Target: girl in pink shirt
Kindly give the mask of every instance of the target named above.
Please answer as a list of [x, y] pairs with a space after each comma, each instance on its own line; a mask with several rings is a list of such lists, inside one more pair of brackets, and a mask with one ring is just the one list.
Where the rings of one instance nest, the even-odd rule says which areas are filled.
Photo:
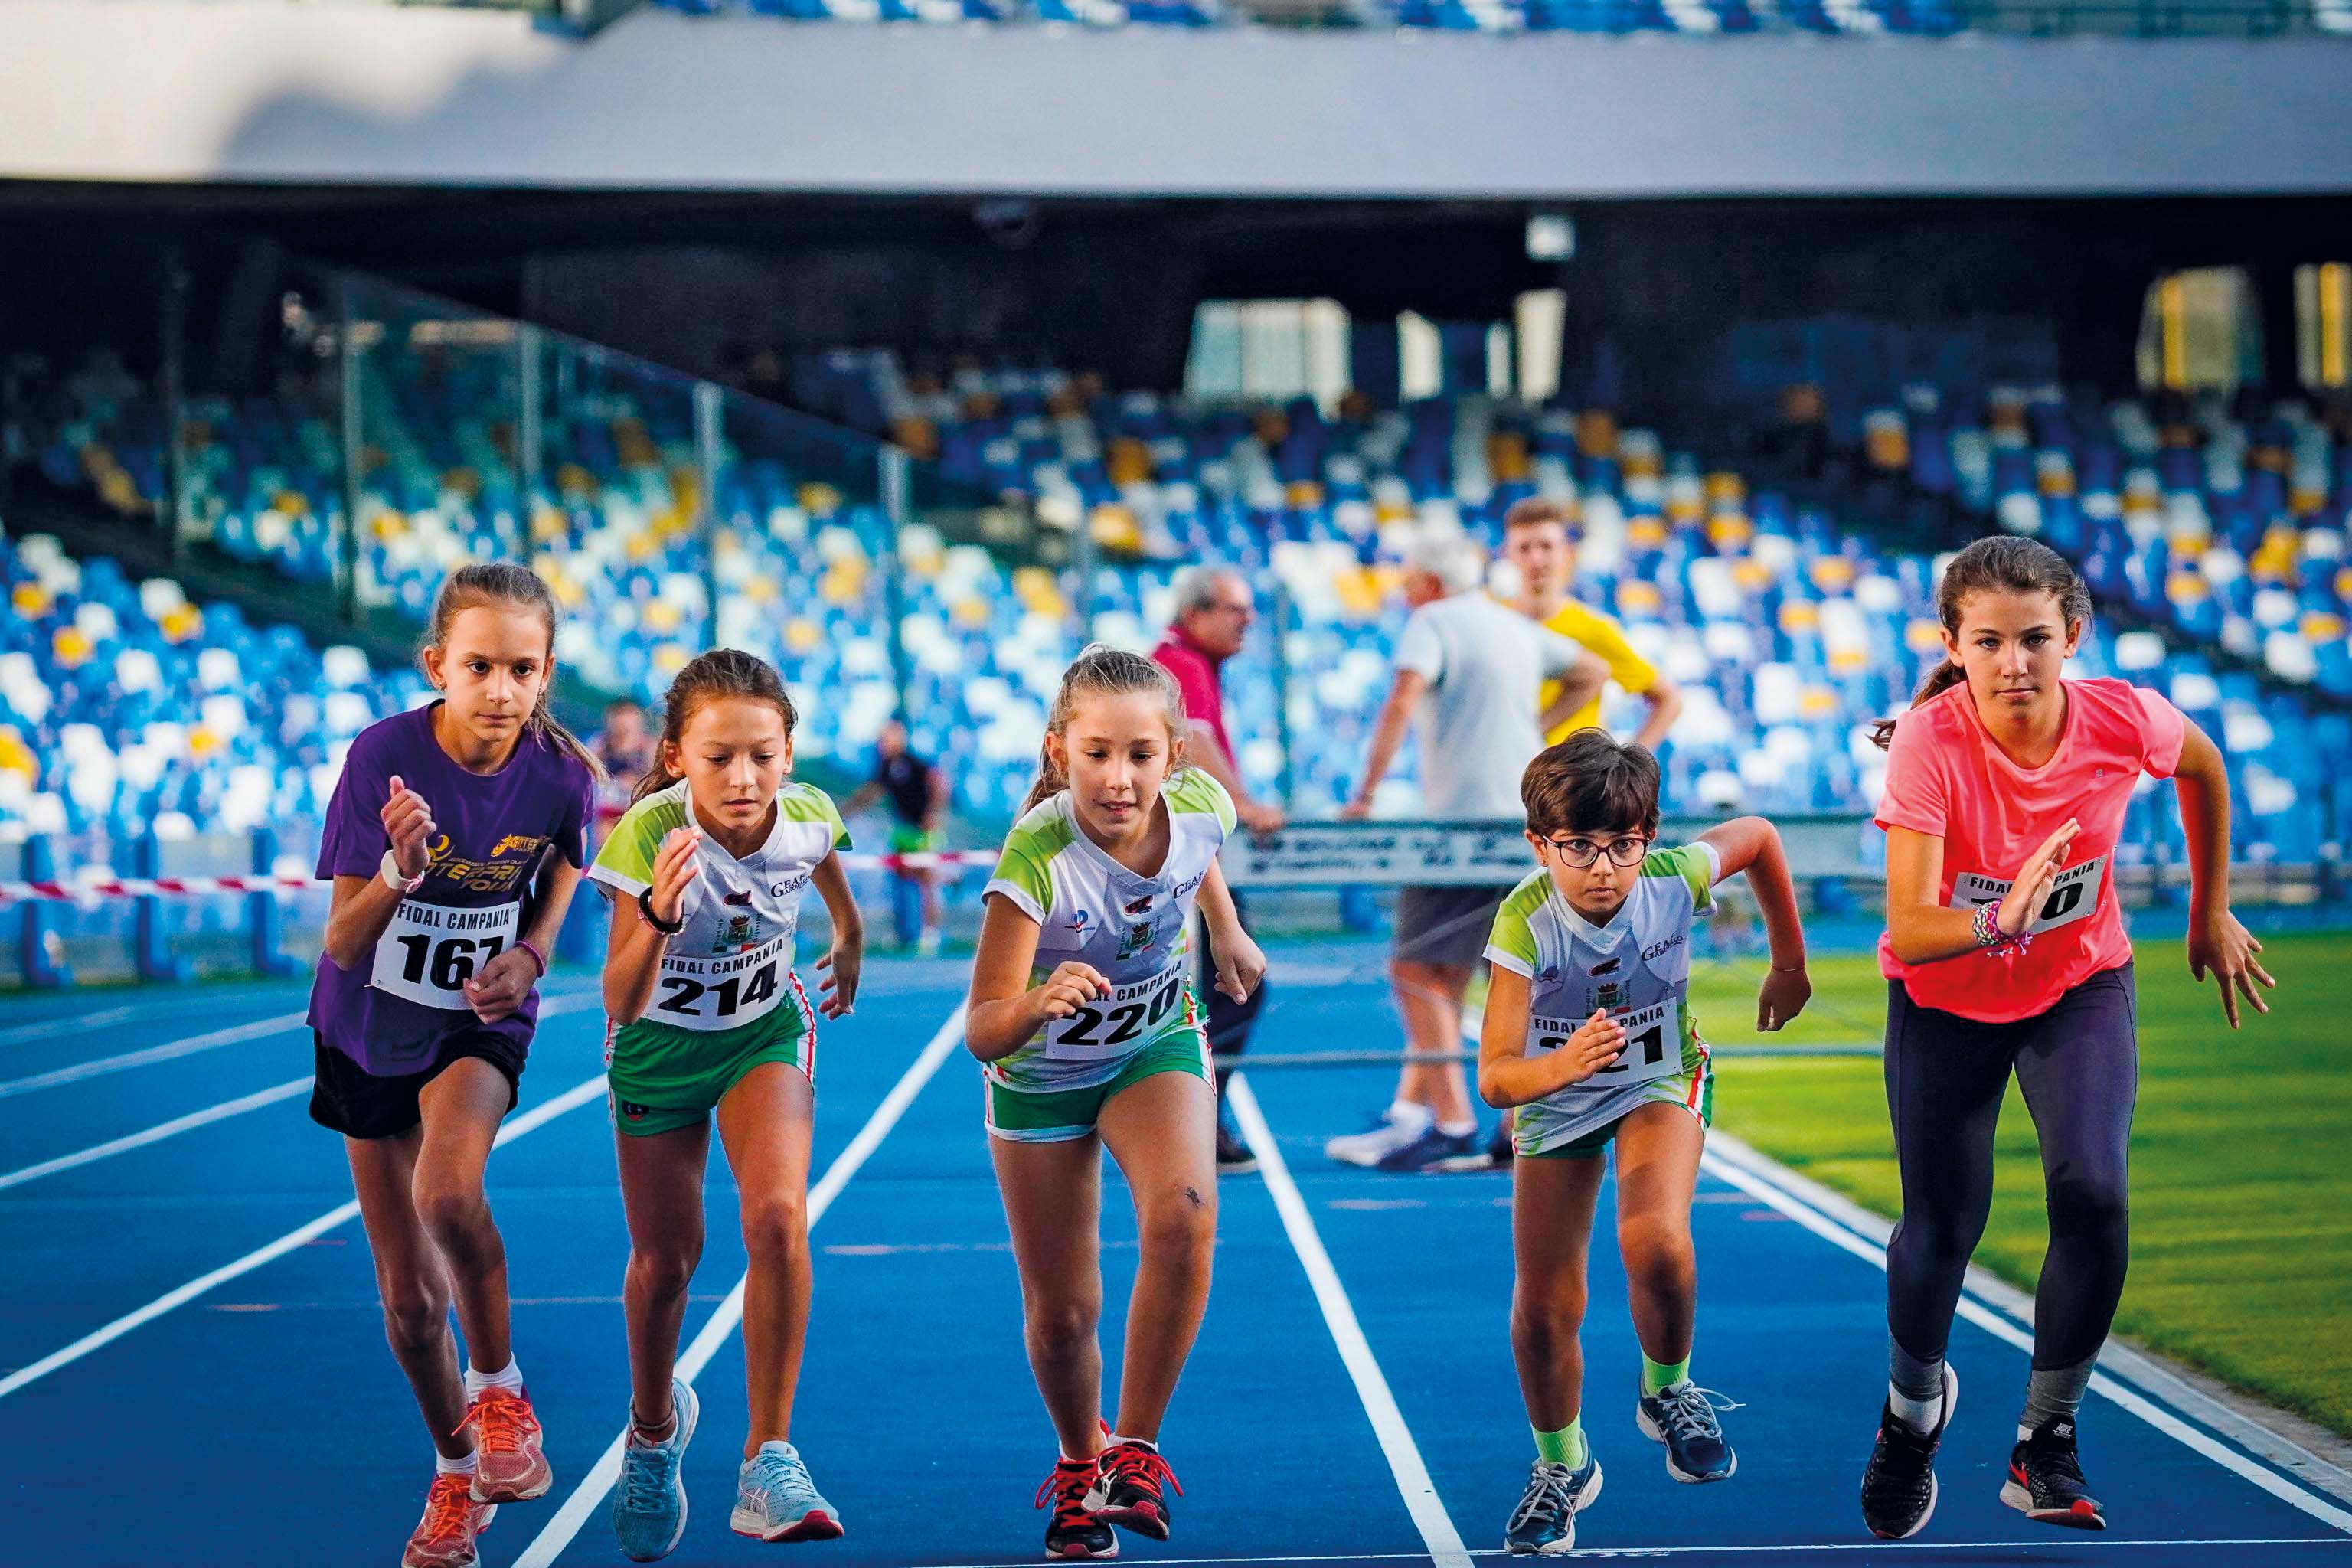
[[2192, 863], [2191, 973], [2216, 976], [2229, 1025], [2238, 1026], [2240, 997], [2266, 1013], [2260, 945], [2228, 910], [2229, 788], [2220, 750], [2160, 694], [2116, 680], [2061, 678], [2090, 621], [2090, 596], [2069, 563], [2042, 543], [2006, 535], [1976, 541], [1949, 563], [1938, 588], [1947, 655], [1904, 715], [1880, 727], [1890, 762], [1877, 820], [1887, 834], [1887, 928], [1878, 949], [1890, 995], [1884, 1062], [1903, 1192], [1903, 1216], [1887, 1246], [1890, 1391], [1861, 1492], [1865, 1523], [1885, 1540], [1916, 1534], [1936, 1503], [1932, 1460], [1957, 1399], [1957, 1378], [1943, 1357], [1966, 1267], [1990, 1212], [1995, 1120], [2013, 1070], [2034, 1120], [2043, 1159], [2051, 1237], [2037, 1291], [2032, 1369], [2001, 1500], [2038, 1521], [2097, 1531], [2105, 1521], [2076, 1460], [2075, 1415], [2118, 1301], [2127, 1262], [2126, 1151], [2137, 1079], [2132, 956], [2115, 891], [2113, 857], [2131, 792], [2142, 773], [2176, 780]]

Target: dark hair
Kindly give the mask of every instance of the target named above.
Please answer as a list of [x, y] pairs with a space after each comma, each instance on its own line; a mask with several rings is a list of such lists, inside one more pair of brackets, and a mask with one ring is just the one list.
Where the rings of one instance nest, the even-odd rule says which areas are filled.
[[478, 563], [460, 568], [446, 577], [435, 595], [419, 650], [420, 666], [425, 651], [444, 649], [454, 618], [467, 608], [500, 606], [518, 608], [538, 615], [547, 633], [549, 672], [525, 725], [602, 780], [605, 773], [594, 754], [553, 715], [550, 707], [558, 614], [555, 599], [543, 580], [528, 568], [510, 563]]
[[1660, 766], [1654, 755], [1643, 746], [1617, 742], [1605, 730], [1589, 727], [1544, 750], [1526, 767], [1520, 786], [1529, 830], [1542, 837], [1559, 831], [1590, 833], [1631, 827], [1647, 835], [1655, 831], [1659, 816]]
[[1549, 523], [1556, 523], [1567, 529], [1570, 521], [1569, 510], [1561, 502], [1539, 496], [1530, 496], [1513, 503], [1506, 511], [1503, 521], [1503, 529], [1507, 536], [1512, 530]]
[[705, 653], [686, 663], [674, 679], [664, 699], [662, 730], [652, 763], [632, 791], [632, 805], [676, 784], [682, 775], [670, 771], [667, 759], [670, 749], [682, 745], [684, 732], [693, 715], [709, 701], [726, 698], [740, 698], [772, 704], [781, 714], [788, 738], [797, 722], [797, 710], [780, 674], [763, 659], [738, 648], [719, 648]]
[[[1186, 734], [1188, 723], [1180, 689], [1168, 669], [1146, 656], [1104, 644], [1093, 644], [1083, 649], [1066, 669], [1046, 722], [1048, 736], [1064, 733], [1074, 714], [1078, 698], [1090, 692], [1116, 695], [1144, 693], [1160, 700], [1172, 747]], [[1054, 763], [1050, 745], [1041, 744], [1039, 775], [1020, 809], [1023, 815], [1068, 785], [1066, 773]]]
[[[2039, 542], [2011, 534], [1980, 538], [1961, 550], [1947, 563], [1937, 588], [1937, 616], [1946, 631], [1956, 640], [1959, 633], [1963, 604], [1969, 595], [1981, 592], [2007, 592], [2023, 595], [2045, 594], [2056, 598], [2063, 620], [2071, 628], [2087, 624], [2094, 609], [2088, 589], [2072, 565], [2053, 550]], [[1909, 704], [1915, 709], [1966, 679], [1965, 668], [1946, 657], [1927, 677]], [[1896, 721], [1888, 718], [1875, 722], [1871, 738], [1882, 750], [1890, 747]]]

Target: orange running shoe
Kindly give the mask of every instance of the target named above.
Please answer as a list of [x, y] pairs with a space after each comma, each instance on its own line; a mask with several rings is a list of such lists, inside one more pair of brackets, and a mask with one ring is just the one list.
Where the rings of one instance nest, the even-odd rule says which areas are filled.
[[541, 1429], [528, 1395], [491, 1385], [481, 1390], [469, 1404], [464, 1426], [473, 1428], [478, 1461], [470, 1493], [475, 1501], [497, 1503], [530, 1500], [542, 1496], [551, 1488], [553, 1472], [541, 1449]]
[[497, 1507], [472, 1498], [467, 1477], [442, 1473], [436, 1477], [428, 1494], [424, 1516], [409, 1541], [403, 1557], [403, 1568], [478, 1568], [478, 1539], [494, 1517]]

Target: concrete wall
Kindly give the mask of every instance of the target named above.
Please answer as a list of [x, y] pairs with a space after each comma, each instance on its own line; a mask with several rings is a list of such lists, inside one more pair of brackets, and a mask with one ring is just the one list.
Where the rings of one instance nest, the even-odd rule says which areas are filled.
[[2352, 187], [2352, 42], [2309, 38], [2261, 41], [1728, 39], [998, 29], [935, 30], [637, 14], [583, 45], [503, 13], [144, 0], [11, 0], [0, 5], [0, 177], [129, 181], [432, 184], [758, 190], [1548, 197], [1720, 195], [2343, 192]]

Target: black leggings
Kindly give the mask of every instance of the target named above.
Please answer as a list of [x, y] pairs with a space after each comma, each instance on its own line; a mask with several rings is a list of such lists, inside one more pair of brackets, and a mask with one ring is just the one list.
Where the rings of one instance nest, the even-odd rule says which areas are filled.
[[1994, 1131], [2010, 1075], [2014, 1070], [2037, 1131], [2045, 1177], [2050, 1240], [2037, 1289], [2032, 1365], [2037, 1369], [2069, 1368], [2095, 1356], [2109, 1331], [2127, 1265], [2126, 1148], [2137, 1089], [2136, 1007], [2132, 967], [2128, 963], [2082, 982], [2042, 1014], [2006, 1024], [1987, 1024], [1915, 1004], [1900, 981], [1891, 982], [1884, 1066], [1902, 1185], [1903, 1215], [1888, 1244], [1888, 1325], [1896, 1344], [1919, 1361], [1937, 1361], [1944, 1352], [1967, 1265], [1987, 1221], [1992, 1189]]

